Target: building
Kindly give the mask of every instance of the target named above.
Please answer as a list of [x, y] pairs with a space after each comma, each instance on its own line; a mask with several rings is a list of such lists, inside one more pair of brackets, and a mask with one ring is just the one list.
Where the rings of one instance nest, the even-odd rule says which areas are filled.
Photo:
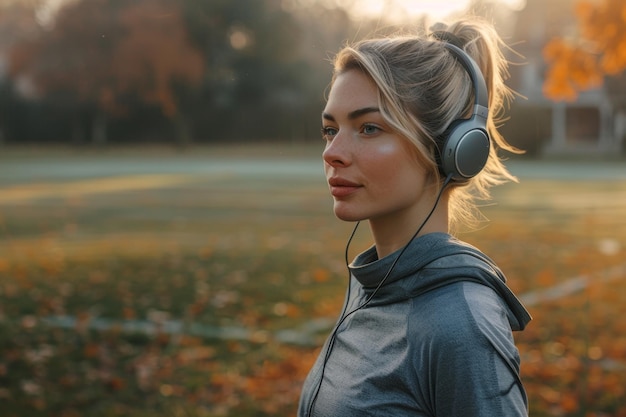
[[549, 129], [541, 130], [549, 136], [536, 138], [541, 143], [540, 153], [556, 155], [579, 154], [614, 155], [622, 154], [625, 148], [624, 139], [626, 132], [626, 112], [615, 105], [615, 96], [608, 94], [607, 86], [592, 90], [581, 92], [575, 102], [554, 102], [544, 97], [542, 90], [546, 66], [542, 54], [543, 47], [554, 37], [573, 37], [577, 35], [577, 21], [574, 13], [576, 0], [526, 0], [526, 7], [518, 12], [512, 38], [509, 42], [524, 58], [525, 65], [511, 67], [511, 79], [513, 89], [528, 99], [515, 102], [520, 106], [527, 106], [546, 112], [545, 120], [550, 124]]

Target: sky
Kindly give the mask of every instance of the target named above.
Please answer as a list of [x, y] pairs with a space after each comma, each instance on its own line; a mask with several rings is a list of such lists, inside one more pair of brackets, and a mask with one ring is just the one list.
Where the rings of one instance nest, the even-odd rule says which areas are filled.
[[[448, 16], [452, 13], [462, 11], [470, 4], [471, 0], [362, 0], [354, 1], [336, 0], [337, 3], [354, 4], [351, 8], [355, 15], [375, 16], [385, 12], [397, 13], [404, 17], [417, 17], [427, 13], [431, 18], [442, 19]], [[525, 4], [525, 0], [499, 0], [500, 2], [508, 5], [513, 8], [517, 9], [521, 8]]]

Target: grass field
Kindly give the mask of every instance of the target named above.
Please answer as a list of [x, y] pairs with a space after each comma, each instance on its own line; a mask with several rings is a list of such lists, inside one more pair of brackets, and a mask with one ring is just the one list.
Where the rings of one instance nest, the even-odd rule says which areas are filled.
[[[180, 155], [163, 151], [126, 153], [16, 152], [0, 157], [0, 258], [0, 406], [3, 416], [293, 416], [302, 381], [341, 306], [346, 278], [343, 250], [351, 226], [334, 219], [321, 171], [310, 149], [207, 150]], [[503, 186], [493, 192], [496, 203], [482, 208], [489, 221], [480, 230], [459, 236], [483, 249], [503, 268], [514, 291], [525, 300], [535, 320], [516, 339], [523, 359], [522, 372], [529, 395], [532, 416], [626, 416], [626, 211], [626, 178], [565, 180], [522, 177], [522, 183]], [[370, 244], [364, 227], [351, 250], [351, 257]]]

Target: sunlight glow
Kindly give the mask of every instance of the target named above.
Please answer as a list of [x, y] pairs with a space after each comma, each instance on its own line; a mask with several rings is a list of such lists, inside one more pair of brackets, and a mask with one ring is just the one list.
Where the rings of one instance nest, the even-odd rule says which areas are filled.
[[38, 8], [36, 13], [36, 17], [39, 23], [44, 27], [48, 27], [54, 23], [54, 19], [57, 12], [63, 7], [72, 1], [77, 1], [75, 0], [44, 0]]
[[[384, 14], [393, 18], [413, 18], [426, 15], [434, 19], [442, 19], [447, 17], [454, 13], [462, 12], [471, 4], [471, 0], [449, 0], [445, 1], [437, 0], [362, 0], [357, 2], [353, 2], [350, 8], [355, 16], [365, 16], [369, 17]], [[498, 1], [516, 10], [522, 9], [525, 5], [525, 0], [500, 0]]]

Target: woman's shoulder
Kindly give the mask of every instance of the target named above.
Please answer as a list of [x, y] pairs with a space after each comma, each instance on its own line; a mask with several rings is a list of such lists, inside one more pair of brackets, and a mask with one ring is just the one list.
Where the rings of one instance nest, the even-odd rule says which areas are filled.
[[448, 344], [467, 343], [473, 340], [482, 339], [484, 335], [493, 325], [497, 328], [503, 327], [510, 332], [505, 305], [496, 292], [488, 286], [477, 282], [469, 281], [458, 281], [431, 290], [413, 299], [408, 325], [408, 340], [418, 340], [423, 342]]

